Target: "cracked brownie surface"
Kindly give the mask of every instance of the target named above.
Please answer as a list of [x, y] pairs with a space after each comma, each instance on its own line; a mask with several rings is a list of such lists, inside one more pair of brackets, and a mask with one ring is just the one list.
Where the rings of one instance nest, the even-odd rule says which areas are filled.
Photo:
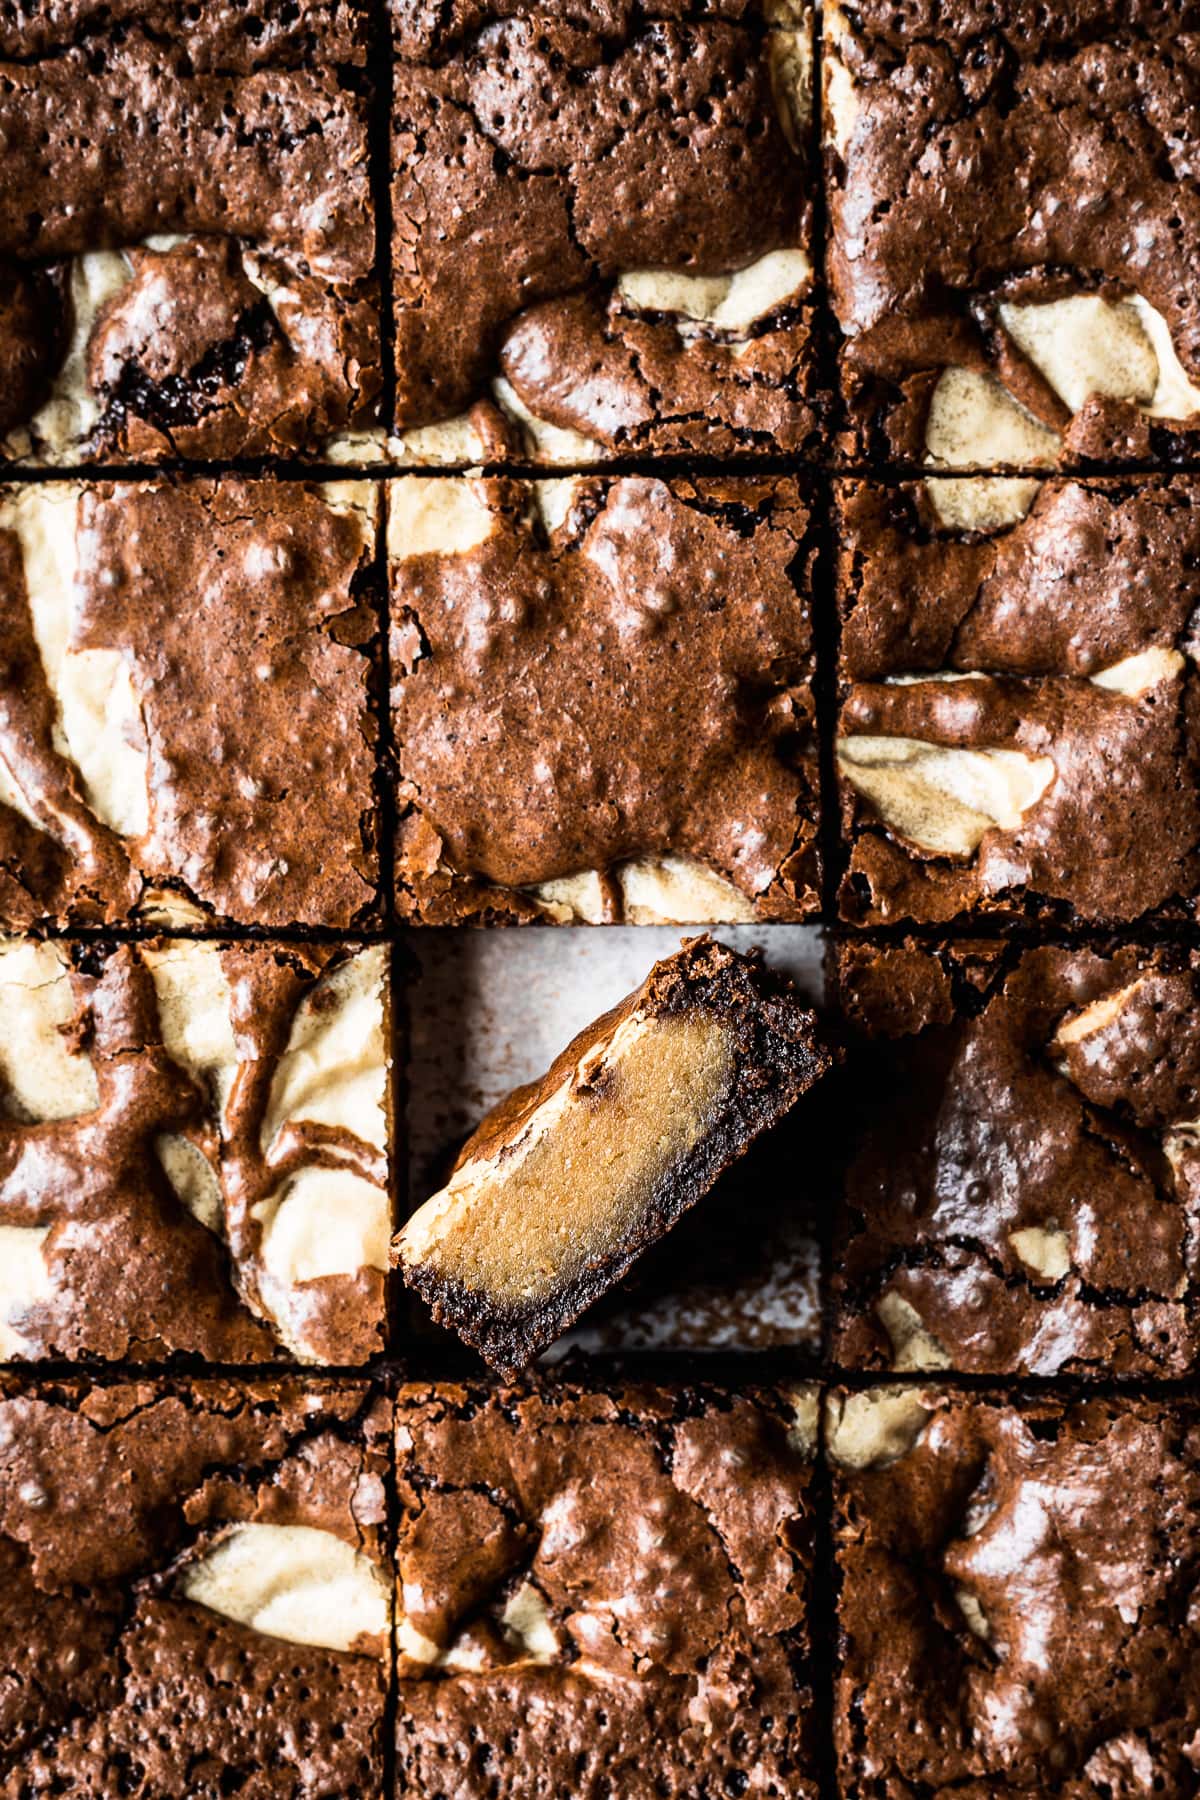
[[21, 485], [0, 498], [0, 925], [89, 924], [138, 916], [191, 925], [227, 920], [266, 927], [302, 924], [347, 928], [371, 917], [378, 893], [374, 840], [375, 726], [368, 707], [371, 654], [379, 625], [369, 586], [377, 495], [369, 484], [251, 482], [228, 476], [179, 484]]
[[405, 477], [388, 487], [393, 697], [400, 808], [396, 872], [400, 912], [433, 924], [466, 917], [702, 922], [801, 917], [817, 904], [817, 786], [809, 591], [816, 546], [804, 490], [790, 479], [702, 478], [691, 481], [629, 476], [572, 478], [548, 483]]
[[636, 991], [577, 1035], [540, 1080], [516, 1089], [485, 1117], [464, 1147], [449, 1183], [410, 1218], [394, 1241], [393, 1255], [407, 1282], [429, 1302], [436, 1317], [510, 1377], [546, 1347], [710, 1190], [717, 1178], [829, 1070], [832, 1059], [816, 1033], [816, 1020], [788, 981], [703, 936], [656, 964]]
[[380, 384], [379, 330], [367, 148], [366, 9], [349, 0], [186, 7], [174, 0], [142, 6], [55, 5], [0, 22], [0, 124], [6, 148], [0, 180], [0, 334], [17, 375], [0, 407], [5, 453], [38, 463], [321, 453], [340, 434], [370, 424]]
[[160, 1360], [181, 1352], [232, 1364], [287, 1354], [331, 1364], [360, 1364], [382, 1346], [389, 1209], [386, 958], [383, 949], [278, 948], [177, 939], [106, 949], [0, 938], [0, 1357]]
[[0, 1620], [4, 1627], [4, 1679], [0, 1689], [0, 1793], [17, 1800], [43, 1795], [173, 1797], [383, 1795], [382, 1740], [390, 1595], [382, 1530], [391, 1407], [360, 1387], [201, 1381], [111, 1386], [61, 1381], [34, 1391], [0, 1377]]
[[568, 6], [456, 0], [446, 7], [391, 0], [396, 62], [393, 81], [393, 273], [398, 380], [395, 422], [401, 454], [422, 461], [588, 461], [624, 453], [814, 451], [821, 412], [812, 315], [810, 156], [812, 24], [801, 0], [734, 0], [698, 7], [685, 0], [584, 0]]
[[834, 962], [838, 1004], [856, 1038], [847, 1068], [856, 1136], [836, 1232], [833, 1348], [841, 1366], [907, 1370], [946, 1367], [988, 1374], [1179, 1376], [1195, 1368], [1200, 1348], [1195, 1313], [1200, 1053], [1196, 1023], [1200, 967], [1194, 954], [1173, 947], [1091, 950], [962, 942], [937, 949], [839, 945]]
[[847, 456], [951, 466], [1041, 466], [1100, 458], [1172, 460], [1193, 455], [1200, 437], [1200, 313], [1191, 276], [1200, 255], [1200, 54], [1194, 5], [1042, 6], [1019, 0], [984, 6], [856, 0], [829, 9], [825, 32], [826, 155], [831, 223], [828, 268], [832, 307], [845, 337], [840, 358]]
[[1121, 1796], [1194, 1793], [1200, 1719], [1194, 1599], [1200, 1438], [1195, 1401], [1058, 1400], [879, 1389], [831, 1400], [828, 1440], [834, 1465], [842, 1644], [836, 1706], [838, 1750], [845, 1789], [897, 1800], [952, 1794], [974, 1800], [1000, 1795]]
[[841, 701], [837, 758], [847, 865], [839, 898], [842, 916], [857, 923], [942, 922], [959, 915], [1003, 914], [1084, 923], [1127, 923], [1155, 913], [1191, 916], [1198, 888], [1200, 703], [1195, 671], [1194, 611], [1199, 597], [1200, 493], [1192, 476], [1050, 482], [1032, 495], [1027, 517], [984, 534], [970, 528], [977, 485], [966, 478], [953, 484], [968, 493], [957, 514], [935, 481], [896, 487], [839, 483], [841, 542], [838, 559]]
[[816, 1419], [815, 1391], [622, 1388], [593, 1393], [571, 1386], [498, 1390], [445, 1385], [402, 1388], [396, 1406], [401, 1504], [397, 1612], [400, 1667], [397, 1744], [400, 1787], [465, 1800], [569, 1792], [583, 1799], [751, 1792], [808, 1799], [815, 1794], [807, 1617], [812, 1551], [811, 1467]]

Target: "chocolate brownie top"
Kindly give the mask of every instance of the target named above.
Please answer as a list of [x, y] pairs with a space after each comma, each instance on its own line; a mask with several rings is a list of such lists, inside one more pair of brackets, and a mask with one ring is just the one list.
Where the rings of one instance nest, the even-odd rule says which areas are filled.
[[400, 1777], [418, 1789], [523, 1800], [538, 1791], [568, 1791], [586, 1800], [635, 1789], [648, 1768], [664, 1797], [704, 1790], [808, 1797], [816, 1792], [810, 1734], [807, 1611], [813, 1536], [809, 1489], [815, 1410], [813, 1392], [720, 1394], [705, 1388], [619, 1388], [603, 1395], [570, 1387], [506, 1390], [443, 1386], [401, 1390], [397, 1419], [402, 1518], [399, 1537], [401, 1693], [397, 1724]]
[[95, 74], [104, 71], [112, 54], [139, 37], [158, 48], [164, 73], [247, 74], [266, 69], [334, 72], [337, 66], [362, 66], [366, 59], [369, 7], [365, 0], [208, 0], [199, 11], [187, 0], [40, 0], [35, 8], [17, 1], [0, 11], [0, 55], [16, 62], [61, 55], [77, 47], [89, 55]]
[[1054, 912], [1087, 920], [1129, 920], [1157, 908], [1191, 908], [1198, 883], [1197, 706], [1192, 619], [1197, 599], [1200, 511], [1191, 479], [1046, 482], [1023, 521], [982, 539], [939, 531], [926, 484], [889, 489], [857, 483], [842, 484], [838, 589], [843, 619], [839, 758], [850, 866], [842, 888], [842, 912], [857, 920], [939, 920], [974, 910]]
[[347, 0], [291, 6], [258, 0], [249, 8], [216, 3], [197, 12], [178, 4], [100, 6], [88, 0], [0, 24], [0, 115], [5, 151], [0, 180], [0, 328], [16, 377], [0, 409], [9, 454], [69, 462], [83, 457], [234, 456], [317, 449], [340, 428], [363, 420], [379, 386], [378, 328], [373, 294], [374, 228], [367, 161], [366, 14]]
[[1041, 1401], [878, 1389], [832, 1401], [830, 1444], [850, 1459], [836, 1477], [842, 1654], [836, 1726], [846, 1788], [892, 1797], [951, 1791], [974, 1799], [1011, 1794], [1125, 1795], [1193, 1792], [1200, 1700], [1195, 1677], [1197, 1528], [1200, 1436], [1194, 1402]]
[[383, 1562], [384, 1478], [390, 1408], [361, 1389], [200, 1382], [102, 1387], [72, 1381], [29, 1392], [6, 1380], [0, 1404], [0, 1608], [5, 1643], [0, 1701], [0, 1792], [7, 1796], [128, 1794], [150, 1800], [239, 1791], [253, 1768], [255, 1792], [301, 1800], [334, 1792], [372, 1795], [382, 1790], [381, 1740], [389, 1595]]
[[388, 1228], [385, 960], [379, 947], [352, 953], [176, 939], [106, 950], [9, 939], [0, 941], [0, 1348], [4, 1359], [87, 1356], [157, 1361], [181, 1352], [231, 1364], [286, 1354], [333, 1364], [359, 1364], [381, 1346]]
[[372, 912], [377, 887], [373, 835], [374, 724], [368, 710], [369, 653], [378, 622], [366, 583], [374, 542], [374, 493], [367, 485], [251, 482], [227, 479], [186, 483], [29, 487], [9, 490], [0, 506], [0, 624], [8, 657], [0, 678], [0, 922], [18, 926], [43, 918], [87, 922], [157, 911], [190, 923], [223, 917], [266, 927], [298, 923], [347, 926]]
[[[1173, 421], [1195, 421], [1200, 404], [1200, 306], [1187, 275], [1200, 254], [1200, 188], [1196, 158], [1200, 71], [1194, 7], [1000, 4], [933, 9], [926, 1], [900, 7], [869, 2], [832, 13], [828, 96], [832, 228], [828, 264], [833, 308], [846, 335], [846, 377], [856, 449], [903, 457], [921, 455], [936, 372], [947, 364], [997, 375], [1032, 422], [1061, 435], [1064, 453], [1077, 458], [1173, 453]], [[1077, 296], [1137, 300], [1134, 309], [1043, 311], [1043, 305]], [[1178, 358], [1176, 395], [1148, 372], [1143, 386], [1130, 359], [1173, 365]], [[1081, 377], [1080, 366], [1096, 353], [1087, 340], [1100, 327], [1117, 327], [1114, 347]], [[1049, 325], [1074, 343], [1048, 347], [1069, 365], [1065, 375], [1045, 359]], [[1044, 462], [1032, 440], [995, 460]]]
[[648, 859], [684, 858], [706, 886], [707, 911], [659, 912], [682, 921], [796, 916], [815, 905], [816, 791], [807, 585], [814, 552], [807, 505], [796, 482], [704, 478], [693, 482], [627, 477], [535, 485], [494, 480], [397, 480], [389, 491], [394, 701], [402, 806], [397, 873], [401, 908], [438, 923], [481, 910], [517, 918], [571, 910], [570, 879], [590, 875], [605, 886], [602, 916], [628, 916], [630, 893], [621, 869]]
[[941, 947], [841, 945], [832, 964], [839, 1005], [856, 1040], [845, 1083], [854, 1100], [855, 1144], [839, 1213], [835, 1287], [835, 1352], [847, 1367], [952, 1368], [985, 1373], [1179, 1376], [1194, 1367], [1200, 1347], [1192, 1288], [1197, 1273], [1191, 1227], [1200, 1177], [1195, 1135], [1200, 1109], [1200, 1037], [1196, 958], [1181, 950], [1016, 948], [968, 942]]
[[[808, 290], [811, 219], [805, 146], [809, 117], [810, 22], [803, 5], [752, 1], [699, 8], [673, 0], [594, 0], [565, 7], [542, 0], [437, 7], [392, 0], [395, 39], [393, 200], [399, 427], [416, 426], [465, 412], [501, 374], [533, 415], [628, 450], [659, 420], [684, 443], [702, 444], [714, 386], [747, 430], [768, 440], [776, 427], [804, 435], [780, 395], [794, 375], [795, 351], [780, 345], [690, 355], [672, 325], [646, 327], [633, 314], [679, 314], [743, 336], [759, 320], [789, 307]], [[723, 277], [754, 267], [759, 274], [752, 298], [744, 282], [735, 295], [668, 277]], [[611, 285], [635, 273], [640, 281], [612, 305]]]

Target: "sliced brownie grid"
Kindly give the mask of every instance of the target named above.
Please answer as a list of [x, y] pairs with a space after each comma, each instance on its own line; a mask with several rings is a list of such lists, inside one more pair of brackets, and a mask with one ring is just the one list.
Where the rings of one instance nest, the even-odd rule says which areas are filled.
[[[73, 1], [0, 18], [0, 331], [10, 379], [1, 398], [0, 798], [0, 1797], [386, 1800], [991, 1800], [1200, 1794], [1195, 1638], [1199, 1195], [1200, 543], [1200, 58], [1193, 0], [987, 0], [710, 0]], [[837, 1069], [778, 973], [811, 966], [823, 931]], [[453, 1344], [385, 1266], [394, 1231], [410, 1276], [469, 1346]], [[524, 922], [604, 924], [605, 932], [465, 932]]]

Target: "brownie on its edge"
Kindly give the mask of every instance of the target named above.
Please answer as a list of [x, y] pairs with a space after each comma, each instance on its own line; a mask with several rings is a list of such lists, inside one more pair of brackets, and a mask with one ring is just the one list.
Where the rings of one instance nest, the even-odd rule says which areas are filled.
[[499, 1370], [513, 1374], [546, 1347], [710, 1189], [718, 1176], [828, 1070], [831, 1058], [817, 1039], [815, 1017], [784, 978], [704, 937], [655, 965], [639, 989], [577, 1036], [539, 1082], [517, 1089], [485, 1118], [464, 1148], [449, 1184], [415, 1212], [394, 1241], [393, 1254], [407, 1281], [429, 1302], [438, 1321], [449, 1325]]
[[335, 1794], [383, 1800], [383, 1727], [391, 1598], [383, 1533], [391, 1406], [357, 1385], [244, 1384], [210, 1381], [100, 1385], [63, 1381], [31, 1391], [6, 1378], [0, 1390], [0, 1790], [7, 1800], [133, 1796], [138, 1800], [214, 1800], [233, 1793], [254, 1800], [321, 1800]]
[[840, 360], [846, 456], [952, 467], [1035, 467], [1103, 460], [1194, 458], [1200, 445], [1200, 303], [1193, 278], [1200, 256], [1200, 10], [1193, 0], [1060, 0], [1052, 7], [1026, 0], [844, 0], [824, 11], [825, 125], [831, 223], [828, 269], [833, 310], [844, 334]]
[[641, 477], [574, 477], [535, 483], [478, 478], [399, 477], [387, 487], [395, 731], [400, 779], [396, 880], [400, 910], [428, 924], [464, 918], [703, 923], [798, 918], [817, 907], [817, 772], [809, 595], [816, 548], [805, 491], [793, 480], [726, 477], [671, 481]]
[[1200, 694], [1195, 620], [1200, 599], [1200, 484], [1191, 476], [1033, 482], [1026, 515], [981, 535], [972, 509], [983, 478], [954, 478], [960, 498], [948, 504], [940, 479], [891, 488], [858, 482], [839, 483], [842, 537], [837, 578], [842, 622], [838, 771], [848, 866], [841, 885], [840, 913], [856, 923], [940, 922], [959, 915], [1033, 916], [1066, 922], [1124, 923], [1150, 913], [1192, 915], [1200, 892]]
[[181, 1352], [232, 1364], [283, 1355], [334, 1365], [358, 1364], [382, 1347], [388, 1234], [387, 975], [385, 952], [174, 939], [117, 948], [0, 938], [0, 1358], [163, 1359]]
[[397, 377], [394, 452], [403, 459], [442, 464], [505, 460], [579, 464], [628, 453], [815, 452], [822, 412], [813, 317], [811, 126], [812, 12], [805, 0], [645, 0], [450, 1], [390, 0], [397, 60], [393, 80], [393, 269]]
[[1196, 1571], [1200, 1553], [1200, 1414], [1194, 1400], [1019, 1399], [921, 1389], [877, 1389], [830, 1398], [826, 1446], [834, 1471], [841, 1650], [835, 1721], [842, 1793], [905, 1800], [936, 1794], [970, 1800], [1058, 1795], [1077, 1800], [1159, 1795], [1175, 1800], [1196, 1793], [1200, 1740]]
[[0, 22], [0, 339], [8, 380], [0, 400], [0, 454], [38, 464], [367, 453], [364, 431], [375, 426], [381, 371], [367, 136], [367, 12], [360, 0], [205, 0], [201, 7], [179, 0], [76, 0], [76, 4], [8, 8]]
[[1107, 1377], [1185, 1374], [1200, 1360], [1195, 1229], [1200, 1205], [1200, 957], [1180, 949], [1030, 949], [961, 940], [934, 950], [908, 945], [841, 944], [833, 961], [837, 1002], [852, 1038], [845, 1081], [853, 1102], [852, 1154], [835, 1238], [834, 1349], [842, 1366]]
[[808, 1626], [814, 1522], [809, 1490], [817, 1414], [816, 1391], [620, 1388], [605, 1393], [551, 1385], [514, 1391], [454, 1386], [405, 1388], [397, 1399], [400, 1498], [397, 1744], [400, 1791], [476, 1800], [524, 1800], [569, 1794], [576, 1800], [684, 1800], [695, 1795], [762, 1795], [765, 1800], [811, 1800], [817, 1794]]
[[0, 492], [0, 928], [47, 922], [76, 925], [141, 917], [176, 925], [347, 926], [369, 922], [378, 902], [374, 812], [375, 722], [368, 705], [378, 614], [369, 588], [377, 494], [369, 483], [302, 484], [227, 478], [179, 483], [26, 485]]

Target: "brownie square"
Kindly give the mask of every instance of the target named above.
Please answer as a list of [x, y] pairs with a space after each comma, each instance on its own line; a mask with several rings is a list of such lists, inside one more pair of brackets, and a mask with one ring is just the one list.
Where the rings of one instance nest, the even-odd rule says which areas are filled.
[[285, 1356], [343, 1366], [361, 1362], [382, 1346], [388, 1231], [388, 989], [385, 951], [161, 939], [122, 947], [0, 939], [0, 1359], [164, 1359], [181, 1353], [229, 1364]]
[[942, 946], [841, 944], [833, 960], [838, 1004], [854, 1041], [848, 1065], [851, 1156], [834, 1240], [833, 1351], [842, 1367], [908, 1370], [946, 1367], [984, 1374], [1177, 1377], [1196, 1368], [1200, 1343], [1195, 1301], [1197, 1208], [1200, 1204], [1200, 957], [1182, 948], [1029, 948], [964, 941]]
[[540, 1079], [513, 1090], [485, 1117], [463, 1149], [448, 1183], [413, 1214], [393, 1242], [393, 1259], [434, 1312], [500, 1372], [511, 1377], [544, 1350], [708, 1192], [715, 1182], [828, 1071], [832, 1059], [817, 1034], [815, 1017], [787, 979], [705, 936], [656, 963], [636, 990], [578, 1034]]
[[948, 500], [940, 480], [888, 488], [860, 482], [839, 483], [842, 537], [837, 580], [842, 626], [838, 766], [846, 865], [840, 892], [841, 916], [857, 923], [942, 922], [963, 914], [1103, 924], [1194, 913], [1200, 878], [1200, 708], [1193, 615], [1200, 597], [1200, 487], [1192, 476], [1113, 480], [1052, 480], [1028, 496], [1025, 516], [985, 532], [965, 527], [977, 500], [966, 477], [952, 484], [967, 496]]
[[0, 341], [10, 378], [0, 402], [0, 454], [37, 464], [366, 453], [362, 433], [376, 421], [381, 374], [367, 124], [367, 10], [360, 0], [206, 1], [201, 8], [167, 0], [105, 5], [9, 8], [0, 25]]
[[877, 1388], [831, 1397], [827, 1441], [834, 1474], [841, 1651], [835, 1721], [842, 1793], [900, 1800], [935, 1794], [983, 1800], [1002, 1795], [1098, 1797], [1195, 1793], [1200, 1721], [1195, 1585], [1200, 1507], [1200, 1419], [1194, 1399], [1058, 1399]]
[[1191, 275], [1200, 259], [1200, 59], [1196, 5], [1076, 0], [1046, 8], [1036, 0], [857, 0], [825, 9], [825, 153], [830, 195], [829, 285], [841, 331], [842, 449], [848, 458], [972, 467], [1079, 465], [1098, 459], [1175, 461], [1195, 456], [1200, 442], [1200, 305]]
[[383, 1531], [391, 1406], [362, 1387], [186, 1381], [105, 1386], [77, 1380], [28, 1389], [0, 1376], [0, 1670], [0, 1792], [14, 1800], [54, 1795], [90, 1800], [125, 1794], [143, 1800], [212, 1800], [226, 1794], [308, 1800], [339, 1794], [383, 1800], [383, 1732], [391, 1596]]
[[303, 924], [343, 928], [371, 921], [378, 899], [374, 814], [375, 736], [370, 687], [379, 616], [371, 589], [377, 492], [367, 483], [300, 484], [225, 478], [181, 483], [27, 485], [0, 492], [0, 926], [95, 923], [137, 917], [190, 925], [228, 921], [268, 928]]
[[805, 0], [724, 0], [699, 8], [680, 0], [589, 0], [565, 9], [554, 0], [456, 0], [439, 8], [417, 0], [390, 0], [396, 59], [393, 78], [393, 282], [397, 378], [393, 452], [422, 464], [503, 461], [579, 464], [624, 454], [817, 453], [823, 409], [815, 338], [811, 128], [812, 12]]
[[402, 915], [433, 925], [466, 918], [706, 923], [801, 917], [817, 907], [817, 779], [810, 602], [816, 536], [805, 492], [794, 480], [705, 477], [694, 480], [623, 476], [521, 482], [504, 479], [404, 477], [388, 483], [393, 699], [401, 803], [396, 864], [397, 902]]
[[817, 1794], [808, 1618], [814, 1523], [810, 1489], [817, 1404], [815, 1390], [720, 1392], [712, 1388], [619, 1387], [607, 1393], [550, 1385], [509, 1391], [456, 1386], [404, 1387], [397, 1401], [399, 1536], [397, 1771], [401, 1790], [476, 1800], [530, 1800], [545, 1794], [648, 1800], [753, 1792], [775, 1800], [810, 1800]]

